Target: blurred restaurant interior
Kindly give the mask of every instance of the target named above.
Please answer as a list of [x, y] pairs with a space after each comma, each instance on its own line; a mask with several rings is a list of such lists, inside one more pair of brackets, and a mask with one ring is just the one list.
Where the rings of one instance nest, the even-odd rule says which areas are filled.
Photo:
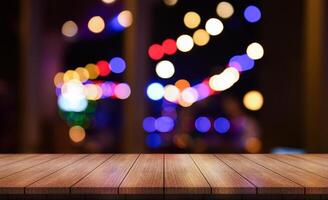
[[124, 153], [128, 152], [169, 153], [287, 153], [328, 152], [328, 126], [324, 125], [328, 117], [328, 83], [327, 36], [328, 3], [324, 0], [205, 0], [65, 0], [4, 0], [1, 13], [1, 55], [2, 64], [0, 76], [0, 151], [4, 153], [26, 152], [75, 153]]

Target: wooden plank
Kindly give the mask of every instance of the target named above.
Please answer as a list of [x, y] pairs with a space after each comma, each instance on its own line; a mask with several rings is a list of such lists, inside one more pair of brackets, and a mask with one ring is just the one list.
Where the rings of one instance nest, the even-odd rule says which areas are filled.
[[315, 163], [320, 164], [326, 166], [328, 166], [328, 157], [322, 156], [324, 155], [316, 154], [296, 154], [298, 155], [293, 155], [293, 156], [301, 158], [309, 161]]
[[11, 163], [7, 165], [0, 167], [0, 178], [3, 178], [13, 174], [29, 168], [40, 164], [45, 162], [56, 158], [62, 155], [63, 154], [40, 154], [40, 155], [28, 157], [27, 159], [23, 159], [16, 162]]
[[26, 159], [30, 158], [31, 157], [38, 155], [36, 154], [7, 154], [7, 156], [1, 157], [0, 160], [0, 167], [16, 162]]
[[121, 183], [138, 156], [138, 154], [119, 154], [113, 156], [92, 172], [87, 176], [74, 185], [71, 189], [72, 194], [118, 194], [118, 188]]
[[290, 165], [274, 159], [269, 157], [265, 155], [259, 155], [249, 154], [247, 155], [243, 155], [247, 158], [279, 174], [284, 177], [285, 177], [294, 182], [305, 187], [305, 194], [327, 194], [328, 192], [328, 179], [321, 177], [309, 172]]
[[205, 178], [203, 176], [189, 155], [185, 154], [165, 154], [164, 161], [165, 161], [164, 165], [165, 175], [164, 179], [165, 187], [165, 194], [191, 194], [189, 195], [196, 194], [211, 194], [211, 189]]
[[223, 155], [217, 154], [217, 157], [239, 173], [240, 175], [244, 177], [257, 187], [257, 193], [260, 194], [304, 194], [304, 188], [297, 184], [257, 164], [251, 161], [240, 155], [234, 154], [227, 154]]
[[279, 154], [280, 155], [275, 154], [271, 154], [267, 156], [269, 156], [273, 158], [281, 161], [294, 166], [302, 169], [316, 174], [323, 177], [328, 178], [328, 166], [324, 166], [316, 163], [311, 162], [307, 160], [289, 155], [285, 155]]
[[67, 154], [69, 155], [64, 155], [56, 158], [47, 162], [41, 164], [27, 169], [6, 177], [2, 179], [0, 179], [0, 194], [24, 194], [24, 188], [28, 185], [66, 166], [87, 155], [78, 154], [80, 155]]
[[89, 155], [66, 167], [30, 185], [25, 188], [25, 193], [30, 194], [70, 194], [70, 187], [75, 184], [80, 180], [87, 175], [97, 167], [107, 160], [111, 155], [106, 154], [92, 154], [94, 155]]
[[164, 162], [164, 155], [160, 154], [141, 154], [123, 181], [119, 188], [119, 194], [163, 194], [163, 185], [164, 176], [163, 178]]
[[256, 194], [256, 187], [249, 182], [235, 171], [211, 154], [191, 154], [192, 159], [193, 159], [200, 170], [210, 185], [212, 189], [212, 194]]

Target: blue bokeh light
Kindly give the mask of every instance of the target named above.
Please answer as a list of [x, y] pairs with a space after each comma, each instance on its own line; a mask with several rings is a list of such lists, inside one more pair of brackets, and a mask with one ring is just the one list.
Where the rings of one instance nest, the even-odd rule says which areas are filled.
[[221, 117], [217, 118], [214, 122], [214, 128], [218, 133], [223, 134], [228, 132], [230, 128], [230, 124], [229, 120], [223, 117]]
[[123, 59], [119, 57], [115, 57], [111, 59], [109, 63], [110, 65], [111, 71], [114, 73], [120, 73], [124, 72], [125, 68], [126, 68], [126, 64], [124, 60], [125, 59]]
[[155, 133], [153, 133], [149, 134], [146, 138], [146, 142], [147, 146], [149, 146], [151, 148], [156, 148], [160, 146], [162, 142], [162, 140], [159, 134]]
[[155, 123], [156, 119], [153, 117], [146, 117], [145, 119], [144, 117], [143, 124], [143, 129], [147, 132], [153, 132], [157, 129], [155, 127]]
[[124, 30], [126, 28], [124, 27], [120, 24], [118, 20], [118, 16], [116, 16], [110, 20], [108, 24], [109, 30], [111, 32], [120, 32]]
[[174, 120], [171, 118], [167, 116], [161, 116], [163, 117], [159, 117], [155, 122], [155, 127], [158, 131], [163, 133], [172, 131], [174, 127]]
[[247, 54], [242, 54], [244, 55], [237, 55], [232, 57], [229, 61], [229, 66], [232, 67], [236, 68], [239, 72], [245, 71], [249, 70], [253, 68], [255, 64], [255, 61], [248, 56]]
[[206, 117], [198, 117], [195, 121], [195, 127], [197, 130], [198, 131], [202, 133], [208, 132], [211, 127], [211, 123], [209, 119]]
[[150, 84], [147, 88], [147, 94], [149, 98], [156, 101], [157, 100], [159, 100], [163, 98], [164, 92], [164, 87], [159, 83], [154, 83]]
[[260, 20], [261, 18], [261, 12], [259, 8], [255, 6], [251, 5], [247, 7], [244, 12], [244, 16], [247, 21], [251, 23], [254, 23]]

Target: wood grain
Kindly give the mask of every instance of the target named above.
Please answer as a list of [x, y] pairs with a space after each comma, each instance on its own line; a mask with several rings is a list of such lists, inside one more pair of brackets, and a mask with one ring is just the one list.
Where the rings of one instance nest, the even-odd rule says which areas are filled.
[[164, 171], [165, 169], [165, 176], [164, 180], [165, 186], [165, 194], [211, 194], [211, 189], [208, 183], [199, 170], [191, 158], [188, 154], [165, 154], [165, 165]]
[[119, 193], [122, 194], [163, 194], [164, 166], [164, 155], [160, 154], [141, 154], [123, 181], [119, 188]]
[[94, 155], [89, 155], [66, 167], [30, 185], [25, 188], [25, 192], [28, 194], [70, 194], [70, 187], [75, 184], [80, 180], [87, 175], [97, 167], [108, 159], [112, 155], [104, 154], [92, 154]]
[[138, 156], [138, 154], [119, 154], [113, 156], [92, 172], [87, 176], [74, 185], [71, 189], [72, 194], [118, 194], [118, 188], [121, 183]]
[[316, 174], [323, 177], [328, 178], [328, 166], [326, 166], [311, 162], [307, 160], [290, 155], [277, 155], [271, 154], [267, 156], [269, 156], [273, 158], [281, 161], [291, 165], [302, 169]]
[[221, 160], [238, 172], [240, 175], [244, 177], [257, 187], [257, 193], [260, 194], [304, 194], [304, 188], [301, 186], [281, 176], [276, 173], [257, 164], [251, 161], [240, 155], [234, 154], [229, 154], [223, 155], [217, 154], [216, 156]]
[[316, 154], [307, 154], [297, 155], [298, 154], [294, 155], [293, 156], [301, 158], [309, 161], [315, 163], [320, 164], [326, 166], [328, 166], [328, 157], [322, 156], [324, 155]]
[[243, 155], [247, 158], [283, 176], [296, 183], [305, 187], [305, 193], [308, 194], [327, 194], [328, 192], [328, 179], [321, 177], [309, 172], [290, 165], [274, 159], [269, 157], [265, 155]]
[[24, 189], [27, 185], [31, 184], [48, 175], [74, 162], [79, 159], [81, 159], [84, 155], [79, 154], [77, 155], [71, 155], [67, 154], [69, 155], [64, 155], [49, 161], [16, 173], [7, 177], [0, 179], [0, 194], [24, 194]]
[[256, 194], [256, 187], [249, 182], [235, 171], [211, 154], [191, 154], [192, 159], [193, 159], [198, 167], [209, 183], [212, 189], [212, 194]]
[[0, 158], [0, 167], [16, 162], [26, 159], [31, 158], [29, 157], [37, 156], [37, 154], [2, 154], [2, 156]]

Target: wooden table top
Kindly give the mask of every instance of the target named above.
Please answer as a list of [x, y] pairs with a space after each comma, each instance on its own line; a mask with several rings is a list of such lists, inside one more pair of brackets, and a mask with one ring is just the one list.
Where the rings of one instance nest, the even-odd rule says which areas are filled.
[[328, 198], [328, 154], [283, 155], [263, 154], [0, 154], [0, 193], [3, 197], [13, 195], [67, 195], [71, 196], [78, 195], [101, 195], [114, 197], [147, 196], [157, 197], [163, 199], [174, 197], [185, 196], [230, 197], [237, 199], [245, 197], [272, 196], [280, 197], [285, 196], [309, 196], [321, 199]]

